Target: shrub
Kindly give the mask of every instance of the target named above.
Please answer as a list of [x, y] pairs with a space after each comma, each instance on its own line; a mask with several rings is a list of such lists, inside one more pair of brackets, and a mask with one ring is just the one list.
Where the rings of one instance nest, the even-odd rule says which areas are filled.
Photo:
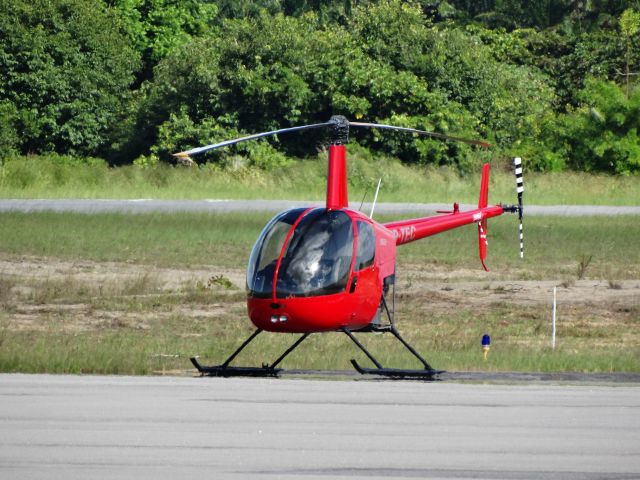
[[[53, 151], [79, 155], [92, 155], [108, 149], [114, 124], [120, 121], [131, 94], [129, 89], [139, 64], [139, 55], [131, 48], [115, 12], [103, 3], [90, 0], [0, 0], [0, 116], [3, 124], [13, 125], [17, 132], [16, 148], [22, 153], [40, 153]], [[0, 142], [7, 142], [6, 126], [0, 132]], [[5, 124], [7, 114], [12, 121]]]
[[591, 78], [586, 81], [586, 85], [580, 95], [581, 105], [567, 114], [559, 116], [554, 129], [548, 133], [548, 143], [554, 146], [556, 151], [563, 156], [568, 166], [579, 170], [590, 171], [603, 171], [621, 174], [640, 173], [640, 138], [638, 134], [640, 127], [640, 88], [635, 88], [628, 98], [622, 88], [612, 82]]

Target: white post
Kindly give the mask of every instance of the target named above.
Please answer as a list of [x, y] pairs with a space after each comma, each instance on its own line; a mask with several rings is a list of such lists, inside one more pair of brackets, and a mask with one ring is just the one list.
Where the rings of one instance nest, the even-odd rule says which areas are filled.
[[552, 349], [555, 349], [556, 339], [556, 288], [554, 285], [553, 293], [553, 297], [552, 318], [552, 336], [551, 343]]

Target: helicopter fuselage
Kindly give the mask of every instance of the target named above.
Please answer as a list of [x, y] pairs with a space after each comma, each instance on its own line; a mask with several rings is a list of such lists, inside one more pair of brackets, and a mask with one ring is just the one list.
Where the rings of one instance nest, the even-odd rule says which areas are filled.
[[259, 237], [252, 252], [247, 270], [248, 314], [255, 326], [265, 331], [300, 333], [333, 331], [345, 328], [356, 331], [368, 327], [379, 313], [384, 289], [395, 282], [396, 247], [422, 238], [467, 224], [478, 223], [481, 251], [485, 245], [481, 226], [488, 218], [503, 214], [503, 207], [496, 205], [463, 212], [456, 208], [448, 214], [381, 224], [361, 213], [347, 208], [304, 208], [289, 210], [278, 215], [269, 222]]
[[345, 327], [357, 331], [370, 324], [378, 312], [384, 285], [394, 281], [395, 269], [396, 237], [392, 231], [357, 211], [346, 209], [311, 208], [291, 210], [278, 215], [265, 227], [253, 250], [247, 272], [248, 312], [250, 319], [257, 327], [267, 331], [298, 333], [332, 331]]

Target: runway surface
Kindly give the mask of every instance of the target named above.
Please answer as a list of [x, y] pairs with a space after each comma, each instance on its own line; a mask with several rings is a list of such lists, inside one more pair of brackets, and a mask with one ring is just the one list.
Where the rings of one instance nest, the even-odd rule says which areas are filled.
[[552, 382], [506, 385], [444, 382], [332, 381], [293, 379], [241, 379], [17, 375], [0, 375], [0, 479], [43, 479], [134, 478], [165, 479], [188, 478], [232, 479], [249, 478], [357, 479], [384, 478], [485, 479], [640, 479], [640, 385], [623, 383], [616, 386], [556, 384]]
[[[324, 206], [323, 202], [312, 201], [270, 200], [224, 200], [216, 199], [194, 200], [166, 200], [144, 199], [121, 200], [105, 199], [60, 199], [56, 200], [40, 199], [0, 199], [0, 212], [9, 211], [31, 212], [46, 211], [89, 213], [121, 212], [126, 213], [173, 212], [213, 212], [278, 211], [303, 206]], [[564, 205], [547, 206], [525, 205], [525, 214], [537, 216], [601, 216], [624, 215], [640, 215], [640, 206], [610, 206]], [[431, 214], [439, 210], [451, 210], [452, 204], [418, 203], [378, 203], [375, 210], [379, 214]], [[459, 207], [467, 211], [478, 207], [476, 205], [464, 204]], [[365, 203], [361, 209], [365, 212], [370, 212], [371, 204]], [[351, 202], [350, 207], [357, 210], [361, 204]]]

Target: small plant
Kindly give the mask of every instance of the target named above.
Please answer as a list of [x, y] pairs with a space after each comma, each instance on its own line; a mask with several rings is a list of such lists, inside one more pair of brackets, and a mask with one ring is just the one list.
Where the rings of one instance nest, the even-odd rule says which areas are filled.
[[1, 316], [0, 317], [0, 347], [4, 346], [3, 345], [7, 339], [9, 334], [10, 325], [8, 320], [3, 315]]
[[563, 281], [562, 281], [560, 285], [565, 288], [569, 288], [574, 286], [575, 284], [575, 280], [573, 279], [567, 279]]
[[133, 161], [133, 165], [143, 168], [152, 168], [157, 166], [159, 162], [159, 157], [153, 153], [149, 155], [142, 155], [137, 158]]
[[225, 289], [230, 289], [234, 288], [234, 284], [226, 277], [223, 275], [217, 275], [210, 278], [207, 283], [207, 288], [210, 289], [216, 285], [221, 286]]
[[581, 257], [577, 267], [577, 276], [578, 280], [582, 280], [584, 278], [587, 268], [591, 262], [593, 258], [593, 255], [587, 255], [583, 254]]
[[609, 279], [608, 282], [609, 288], [617, 290], [622, 289], [622, 284], [611, 279]]

